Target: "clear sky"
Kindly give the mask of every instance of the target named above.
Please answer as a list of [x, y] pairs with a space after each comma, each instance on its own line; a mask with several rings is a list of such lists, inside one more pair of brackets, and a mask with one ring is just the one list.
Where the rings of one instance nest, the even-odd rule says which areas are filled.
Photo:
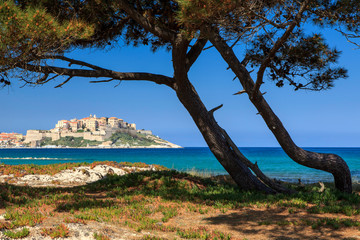
[[[26, 129], [52, 129], [60, 119], [82, 118], [91, 114], [108, 117], [115, 116], [123, 119], [128, 122], [137, 124], [138, 129], [150, 129], [156, 135], [182, 146], [207, 146], [189, 115], [170, 88], [143, 81], [135, 82], [123, 82], [116, 88], [117, 82], [96, 84], [90, 84], [87, 78], [74, 78], [61, 88], [55, 89], [60, 80], [35, 88], [31, 87], [19, 88], [19, 84], [0, 90], [1, 111], [0, 116], [0, 132], [17, 132], [26, 133]], [[349, 44], [339, 35], [332, 32], [323, 34], [327, 36], [330, 44], [343, 52], [338, 64], [349, 69], [349, 78], [337, 81], [333, 89], [322, 92], [299, 91], [295, 92], [289, 87], [278, 88], [268, 80], [261, 88], [268, 93], [264, 96], [290, 133], [297, 144], [306, 147], [360, 147], [360, 80], [360, 50]], [[234, 76], [215, 49], [211, 48], [203, 53], [190, 71], [189, 75], [199, 94], [208, 109], [224, 104], [223, 108], [214, 113], [218, 123], [227, 130], [238, 146], [279, 146], [275, 139], [245, 94], [238, 96], [231, 95], [242, 89], [238, 81], [232, 81]], [[108, 68], [120, 71], [146, 71], [172, 76], [171, 54], [163, 50], [153, 53], [146, 47], [133, 48], [124, 46], [110, 51], [86, 50], [74, 52], [69, 56]]]

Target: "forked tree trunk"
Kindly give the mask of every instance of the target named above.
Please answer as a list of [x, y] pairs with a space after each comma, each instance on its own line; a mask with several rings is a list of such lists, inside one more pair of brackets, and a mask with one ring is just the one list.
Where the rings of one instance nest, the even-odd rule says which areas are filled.
[[297, 146], [292, 139], [280, 120], [272, 110], [260, 92], [253, 93], [254, 86], [254, 82], [246, 68], [241, 63], [236, 56], [233, 51], [221, 37], [216, 34], [210, 35], [210, 40], [215, 47], [232, 70], [235, 73], [244, 89], [249, 96], [250, 100], [256, 108], [264, 120], [268, 127], [272, 132], [283, 149], [291, 159], [300, 164], [308, 167], [325, 171], [331, 173], [334, 178], [336, 188], [341, 191], [351, 193], [352, 191], [352, 185], [351, 174], [348, 166], [344, 160], [340, 156], [333, 154], [318, 153], [307, 151]]
[[231, 148], [225, 138], [223, 137], [222, 130], [218, 125], [210, 113], [206, 109], [192, 85], [187, 81], [182, 80], [182, 86], [178, 86], [177, 95], [180, 101], [190, 114], [210, 149], [219, 162], [230, 175], [241, 189], [250, 190], [250, 189], [259, 190], [269, 193], [275, 193], [276, 191], [270, 188], [263, 183], [255, 176], [252, 173], [248, 168], [238, 157]]
[[190, 114], [212, 152], [220, 163], [241, 189], [250, 190], [259, 190], [267, 193], [286, 192], [290, 192], [289, 190], [277, 185], [267, 178], [262, 178], [262, 182], [258, 178], [262, 173], [257, 167], [256, 172], [259, 173], [257, 177], [251, 172], [246, 163], [249, 162], [241, 153], [239, 154], [229, 145], [228, 136], [224, 138], [224, 130], [218, 125], [213, 116], [213, 112], [207, 110], [193, 86], [188, 79], [184, 63], [187, 46], [173, 48], [173, 59], [175, 82], [174, 89], [180, 101]]

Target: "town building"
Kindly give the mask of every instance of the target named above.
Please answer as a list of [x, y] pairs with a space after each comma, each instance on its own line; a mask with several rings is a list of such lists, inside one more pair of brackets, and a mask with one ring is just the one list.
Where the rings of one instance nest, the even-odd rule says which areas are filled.
[[67, 120], [62, 120], [58, 121], [58, 122], [55, 127], [56, 128], [62, 129], [65, 128], [69, 128], [69, 121]]
[[119, 119], [115, 117], [110, 117], [108, 120], [108, 124], [112, 127], [116, 128], [120, 126], [119, 123]]
[[24, 138], [23, 134], [17, 133], [0, 133], [0, 145], [3, 146], [20, 146], [21, 144], [21, 142]]
[[77, 121], [72, 121], [70, 122], [69, 123], [69, 127], [70, 127], [72, 132], [77, 132], [79, 127], [77, 126], [79, 126], [79, 122]]
[[116, 117], [109, 117], [111, 118], [103, 117], [97, 118], [96, 115], [90, 115], [91, 116], [80, 119], [75, 118], [70, 120], [61, 120], [57, 122], [54, 129], [48, 130], [28, 130], [27, 133], [26, 138], [24, 142], [32, 145], [33, 146], [37, 146], [38, 142], [45, 138], [50, 138], [54, 141], [67, 136], [77, 137], [81, 137], [87, 140], [105, 141], [107, 139], [112, 136], [112, 134], [117, 132], [136, 133], [136, 124], [124, 122], [123, 120]]

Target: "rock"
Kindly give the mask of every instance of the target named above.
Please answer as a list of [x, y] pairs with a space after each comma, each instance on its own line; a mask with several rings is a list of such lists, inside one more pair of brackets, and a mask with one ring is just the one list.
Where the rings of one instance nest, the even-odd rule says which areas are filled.
[[114, 175], [115, 172], [114, 171], [111, 167], [110, 169], [109, 167], [108, 172], [107, 174], [110, 175]]
[[131, 172], [146, 171], [153, 171], [157, 169], [152, 166], [146, 168], [128, 167], [113, 167], [106, 165], [98, 165], [93, 168], [89, 166], [83, 166], [71, 169], [64, 170], [54, 175], [26, 175], [22, 177], [15, 177], [12, 175], [0, 175], [0, 182], [11, 181], [11, 184], [21, 185], [38, 186], [38, 187], [43, 186], [75, 186], [82, 185], [97, 181], [103, 178], [108, 175], [117, 175], [121, 176]]
[[87, 170], [83, 169], [82, 170], [82, 174], [87, 175], [89, 178], [90, 176], [90, 174]]

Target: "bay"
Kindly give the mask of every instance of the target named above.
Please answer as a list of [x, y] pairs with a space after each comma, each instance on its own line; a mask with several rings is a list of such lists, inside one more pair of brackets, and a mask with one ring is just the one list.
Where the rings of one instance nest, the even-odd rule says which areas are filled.
[[[223, 168], [212, 154], [208, 148], [202, 147], [197, 148], [191, 147], [192, 148], [172, 149], [83, 149], [61, 148], [37, 148], [33, 149], [29, 148], [0, 149], [0, 162], [6, 164], [14, 165], [23, 164], [36, 164], [43, 165], [56, 163], [79, 162], [108, 161], [125, 162], [143, 162], [149, 164], [157, 164], [181, 171], [188, 171], [193, 170], [215, 175], [220, 174], [227, 174]], [[248, 148], [240, 148], [243, 154], [253, 162], [257, 162], [261, 170], [270, 177], [286, 181], [297, 182], [299, 178], [306, 183], [321, 181], [330, 182], [333, 178], [330, 174], [317, 170], [304, 167], [294, 162], [285, 154], [281, 148], [258, 147]], [[353, 178], [353, 182], [360, 182], [360, 148], [306, 148], [306, 150], [325, 153], [334, 153], [340, 155], [349, 165]]]

